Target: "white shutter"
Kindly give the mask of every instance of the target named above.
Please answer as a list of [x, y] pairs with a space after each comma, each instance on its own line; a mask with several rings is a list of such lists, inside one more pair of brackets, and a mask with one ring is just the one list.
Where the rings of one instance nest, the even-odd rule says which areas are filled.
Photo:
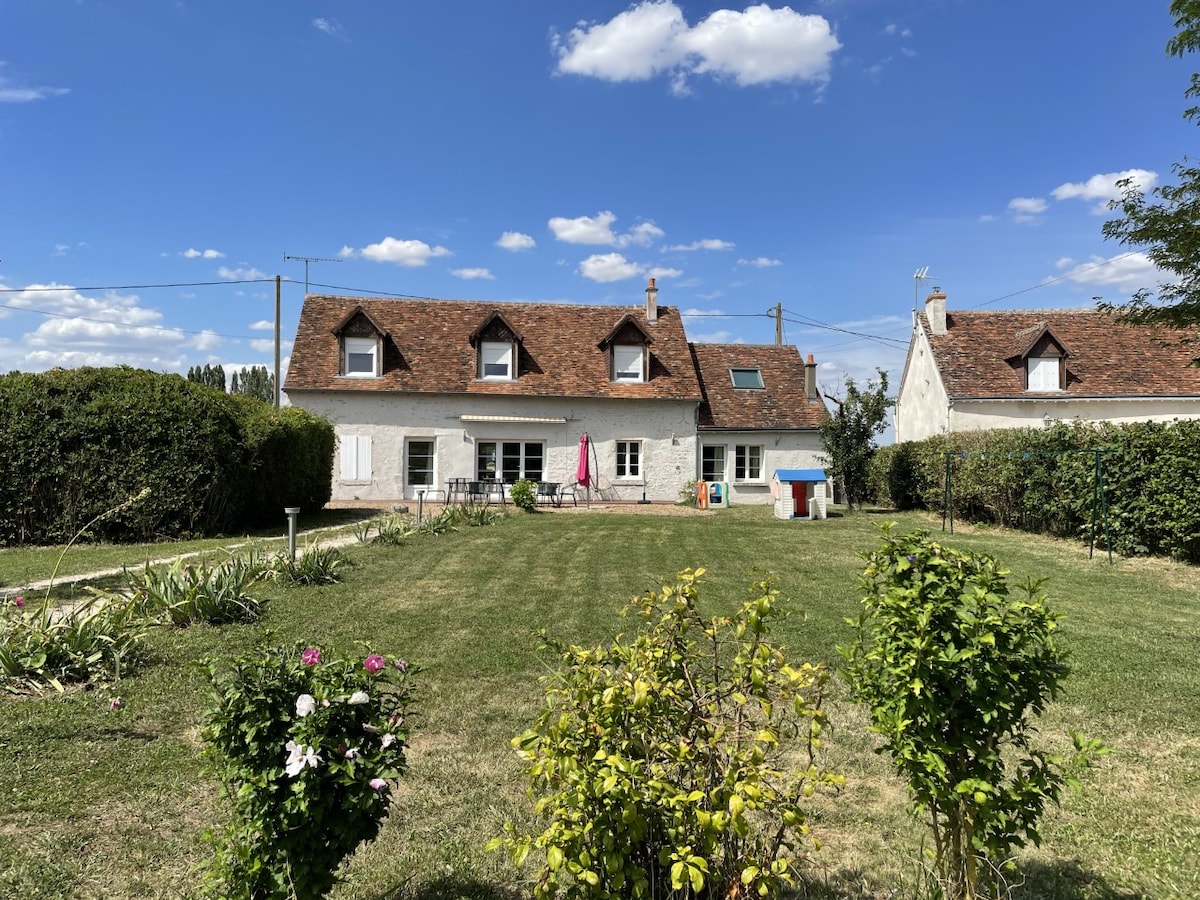
[[1028, 389], [1032, 391], [1060, 391], [1059, 368], [1060, 360], [1056, 357], [1048, 358], [1029, 358]]
[[341, 467], [340, 478], [344, 481], [362, 481], [369, 480], [371, 476], [371, 440], [370, 436], [352, 435], [344, 435], [340, 437], [341, 449], [340, 459]]

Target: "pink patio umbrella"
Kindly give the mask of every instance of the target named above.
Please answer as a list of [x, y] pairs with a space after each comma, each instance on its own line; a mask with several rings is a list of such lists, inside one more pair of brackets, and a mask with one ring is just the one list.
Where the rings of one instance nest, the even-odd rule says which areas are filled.
[[585, 485], [587, 491], [586, 496], [588, 509], [590, 506], [590, 475], [589, 452], [589, 438], [586, 432], [581, 435], [579, 450], [579, 458], [576, 476], [576, 483]]

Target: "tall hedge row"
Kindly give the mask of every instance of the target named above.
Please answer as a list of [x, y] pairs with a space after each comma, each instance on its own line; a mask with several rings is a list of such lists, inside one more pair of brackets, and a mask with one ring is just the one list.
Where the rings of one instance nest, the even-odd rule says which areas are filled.
[[[1103, 476], [1112, 545], [1117, 552], [1162, 554], [1193, 563], [1200, 562], [1200, 420], [1188, 420], [1169, 423], [1064, 423], [1048, 428], [1010, 429], [952, 434], [880, 449], [872, 463], [871, 480], [877, 499], [903, 509], [943, 510], [946, 463], [945, 452], [950, 451], [955, 517], [1081, 539], [1090, 538], [1096, 466], [1094, 453], [1068, 452], [1103, 449]], [[1103, 529], [1098, 529], [1098, 546], [1103, 546]]]
[[[264, 404], [231, 397], [176, 376], [122, 367], [15, 373], [0, 377], [0, 545], [64, 542], [99, 515], [88, 536], [96, 540], [141, 540], [235, 531], [258, 521], [271, 503], [278, 518], [283, 504], [315, 508], [330, 498], [333, 433], [329, 423], [298, 410], [276, 410]], [[142, 501], [120, 505], [148, 490]]]

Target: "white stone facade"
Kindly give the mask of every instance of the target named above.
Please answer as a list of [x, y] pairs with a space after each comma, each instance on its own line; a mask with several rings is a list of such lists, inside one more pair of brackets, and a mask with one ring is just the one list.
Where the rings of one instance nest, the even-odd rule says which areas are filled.
[[[724, 465], [723, 476], [712, 480], [728, 482], [730, 503], [734, 505], [772, 504], [771, 481], [777, 469], [820, 468], [824, 466], [824, 455], [819, 435], [816, 431], [796, 432], [743, 431], [701, 431], [697, 438], [699, 456], [695, 468], [695, 478], [700, 479], [703, 472], [704, 447], [724, 447]], [[739, 448], [762, 448], [762, 461], [758, 477], [738, 479], [737, 461]]]
[[[644, 495], [651, 501], [678, 501], [682, 487], [695, 477], [697, 454], [695, 401], [567, 398], [493, 397], [474, 395], [361, 393], [360, 392], [289, 391], [291, 402], [334, 423], [339, 443], [335, 455], [332, 500], [390, 501], [415, 498], [416, 491], [430, 486], [409, 484], [407, 453], [412, 441], [434, 442], [432, 487], [444, 491], [450, 478], [476, 479], [479, 443], [504, 442], [542, 445], [542, 480], [569, 484], [575, 482], [581, 433], [587, 432], [592, 449], [592, 476], [602, 498], [615, 501], [637, 501]], [[638, 444], [637, 477], [617, 474], [617, 445], [618, 441]], [[342, 460], [348, 446], [360, 449], [366, 440], [365, 467], [348, 476]]]

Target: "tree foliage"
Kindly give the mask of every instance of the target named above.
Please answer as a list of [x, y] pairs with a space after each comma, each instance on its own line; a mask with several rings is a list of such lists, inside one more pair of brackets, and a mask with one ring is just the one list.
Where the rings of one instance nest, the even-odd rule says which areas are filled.
[[894, 404], [894, 399], [887, 396], [888, 380], [885, 370], [877, 369], [878, 380], [869, 380], [865, 389], [860, 389], [851, 377], [846, 379], [843, 398], [825, 395], [835, 406], [834, 412], [819, 427], [827, 465], [846, 503], [855, 509], [869, 496], [868, 467], [876, 449], [875, 439], [884, 429], [887, 412]]
[[232, 377], [230, 392], [253, 397], [268, 403], [274, 403], [275, 397], [275, 384], [274, 379], [265, 366], [253, 366], [249, 368], [243, 367], [239, 372], [235, 372]]
[[[1186, 157], [1171, 167], [1178, 183], [1156, 187], [1148, 195], [1131, 178], [1121, 181], [1122, 196], [1109, 205], [1121, 214], [1102, 226], [1103, 236], [1131, 248], [1145, 248], [1146, 255], [1167, 277], [1154, 288], [1143, 288], [1135, 292], [1130, 301], [1123, 304], [1101, 303], [1101, 308], [1117, 312], [1122, 319], [1131, 323], [1185, 329], [1200, 324], [1200, 168]], [[1167, 43], [1167, 54], [1181, 57], [1200, 48], [1200, 0], [1173, 0], [1170, 9], [1178, 31]], [[1193, 100], [1200, 96], [1200, 73], [1193, 73], [1185, 96]], [[1184, 111], [1184, 118], [1200, 124], [1200, 106], [1192, 106]], [[1182, 339], [1189, 342], [1200, 339], [1192, 335]]]
[[201, 384], [222, 392], [226, 392], [226, 375], [221, 365], [213, 366], [206, 364], [202, 367], [194, 366], [188, 369], [187, 380], [191, 382]]

